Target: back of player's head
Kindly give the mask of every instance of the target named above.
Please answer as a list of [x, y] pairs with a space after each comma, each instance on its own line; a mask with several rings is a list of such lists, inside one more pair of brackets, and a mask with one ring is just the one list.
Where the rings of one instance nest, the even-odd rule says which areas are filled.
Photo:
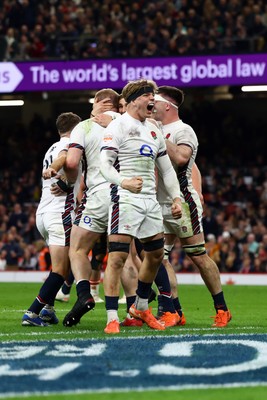
[[169, 100], [173, 103], [178, 107], [180, 107], [182, 104], [184, 100], [184, 95], [183, 91], [175, 87], [169, 86], [159, 86], [158, 89], [157, 93], [161, 95], [168, 100]]
[[95, 95], [94, 101], [97, 102], [109, 98], [112, 103], [114, 107], [114, 108], [118, 109], [118, 105], [120, 96], [115, 90], [111, 89], [100, 89]]
[[122, 97], [126, 100], [127, 104], [135, 100], [140, 96], [141, 96], [146, 93], [155, 93], [157, 89], [157, 86], [155, 82], [151, 80], [141, 79], [134, 81], [127, 82], [129, 83], [123, 88], [122, 93]]
[[59, 115], [56, 120], [56, 126], [59, 133], [59, 134], [63, 134], [71, 131], [81, 120], [81, 119], [78, 115], [71, 112], [67, 112]]

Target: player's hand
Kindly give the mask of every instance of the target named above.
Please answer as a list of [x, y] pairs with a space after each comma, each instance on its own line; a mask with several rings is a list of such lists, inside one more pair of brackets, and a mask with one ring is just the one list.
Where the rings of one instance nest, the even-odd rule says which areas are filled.
[[181, 199], [179, 198], [175, 198], [172, 205], [171, 209], [173, 218], [178, 219], [182, 217], [182, 212]]
[[66, 195], [66, 192], [61, 189], [57, 184], [58, 183], [53, 183], [50, 188], [50, 190], [51, 194], [57, 197], [59, 196]]
[[103, 127], [107, 127], [112, 120], [112, 117], [110, 115], [104, 114], [100, 114], [91, 119]]
[[58, 172], [54, 169], [50, 167], [47, 168], [47, 169], [43, 171], [42, 176], [44, 180], [49, 179], [53, 177], [57, 177]]
[[94, 117], [105, 112], [106, 111], [110, 111], [112, 107], [113, 109], [113, 104], [110, 98], [105, 98], [105, 99], [98, 101], [96, 101], [94, 102], [92, 111], [91, 116]]
[[133, 193], [140, 193], [142, 189], [143, 185], [143, 181], [142, 177], [139, 176], [128, 179], [126, 178], [122, 180], [121, 186], [122, 188], [128, 190]]

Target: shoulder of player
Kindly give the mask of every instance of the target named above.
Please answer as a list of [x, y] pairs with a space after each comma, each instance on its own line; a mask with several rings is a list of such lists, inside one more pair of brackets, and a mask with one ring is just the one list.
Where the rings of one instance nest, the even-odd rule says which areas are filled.
[[180, 128], [183, 130], [189, 131], [193, 133], [195, 133], [195, 132], [192, 126], [186, 123], [181, 120], [179, 120], [180, 124]]
[[152, 126], [154, 129], [155, 127], [159, 130], [161, 130], [161, 127], [159, 122], [152, 118], [147, 118], [146, 120], [147, 126]]
[[196, 135], [194, 130], [190, 125], [185, 123], [181, 120], [180, 120], [173, 123], [165, 125], [163, 127], [164, 132], [170, 131], [173, 134], [177, 133], [178, 134], [183, 134], [183, 133], [187, 134], [191, 134]]
[[93, 124], [93, 121], [89, 118], [78, 123], [73, 129], [71, 133], [72, 136], [74, 134], [86, 132], [90, 130]]
[[53, 143], [48, 149], [46, 153], [46, 155], [50, 154], [52, 151], [53, 153], [53, 151], [58, 149], [58, 147], [62, 146], [62, 144], [61, 140], [58, 141]]

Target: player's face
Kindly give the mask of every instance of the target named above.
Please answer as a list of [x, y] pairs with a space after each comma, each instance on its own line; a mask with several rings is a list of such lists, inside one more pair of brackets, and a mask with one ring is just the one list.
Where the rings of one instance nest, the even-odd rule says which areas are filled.
[[118, 109], [120, 114], [124, 114], [126, 111], [126, 104], [127, 104], [124, 98], [121, 98], [119, 102], [119, 106]]
[[161, 121], [164, 115], [166, 108], [166, 103], [162, 101], [155, 101], [155, 103], [153, 111], [153, 118], [157, 120], [157, 121]]
[[136, 99], [136, 101], [135, 99], [138, 116], [139, 116], [141, 121], [145, 120], [146, 118], [150, 118], [153, 116], [154, 100], [154, 94], [152, 93], [146, 93], [144, 94]]

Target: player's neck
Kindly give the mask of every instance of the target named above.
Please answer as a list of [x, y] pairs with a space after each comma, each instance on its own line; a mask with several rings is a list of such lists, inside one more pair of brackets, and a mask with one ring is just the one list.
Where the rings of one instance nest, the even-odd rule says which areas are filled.
[[179, 116], [175, 115], [176, 116], [169, 116], [161, 121], [163, 125], [167, 125], [172, 123], [177, 122], [180, 120]]

